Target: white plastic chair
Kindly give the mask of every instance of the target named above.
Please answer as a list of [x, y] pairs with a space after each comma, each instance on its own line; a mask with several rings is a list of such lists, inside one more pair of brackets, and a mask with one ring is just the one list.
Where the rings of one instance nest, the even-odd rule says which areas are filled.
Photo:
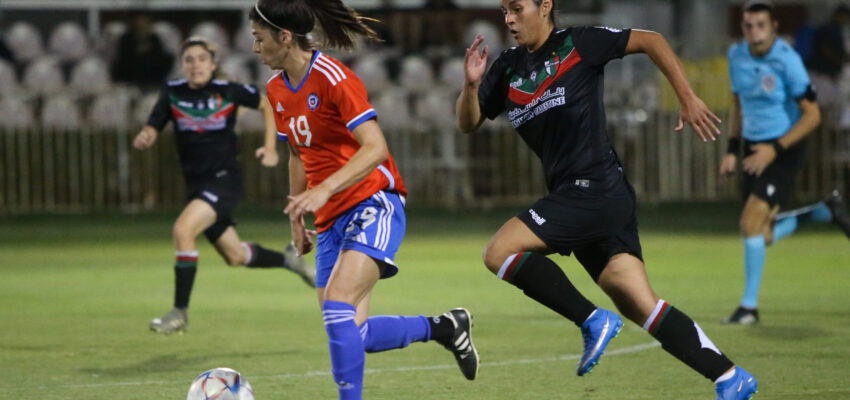
[[249, 56], [243, 55], [231, 55], [219, 63], [218, 69], [224, 76], [228, 80], [236, 82], [245, 83], [252, 82], [253, 76], [250, 67], [253, 63]]
[[11, 129], [21, 129], [28, 128], [34, 125], [34, 118], [32, 109], [30, 105], [19, 100], [13, 97], [6, 97], [0, 101], [0, 127]]
[[248, 25], [244, 25], [238, 29], [233, 39], [233, 50], [238, 53], [249, 54], [253, 53], [254, 38], [251, 32], [251, 27]]
[[133, 123], [138, 126], [142, 126], [146, 124], [152, 110], [158, 99], [158, 93], [153, 92], [145, 94], [137, 98], [137, 101], [132, 114]]
[[97, 57], [91, 56], [85, 58], [75, 65], [71, 73], [69, 85], [71, 88], [82, 94], [90, 95], [104, 92], [109, 89], [111, 82], [108, 65], [101, 59]]
[[444, 61], [440, 71], [439, 80], [444, 85], [460, 90], [465, 81], [464, 58], [454, 57]]
[[27, 22], [15, 22], [6, 33], [7, 44], [12, 52], [17, 62], [22, 63], [27, 63], [43, 55], [44, 53], [44, 45], [41, 35], [34, 25]]
[[222, 60], [226, 55], [230, 54], [230, 42], [227, 33], [221, 26], [214, 22], [206, 21], [208, 22], [201, 22], [192, 29], [189, 36], [200, 36], [214, 43], [217, 48], [217, 52], [216, 56], [218, 60]]
[[180, 49], [183, 39], [182, 34], [178, 28], [173, 24], [163, 21], [159, 21], [153, 24], [153, 32], [158, 36], [163, 46], [166, 50], [177, 58], [179, 57]]
[[41, 123], [44, 128], [64, 130], [71, 130], [80, 128], [82, 120], [80, 111], [76, 103], [69, 96], [52, 96], [47, 98], [42, 108], [41, 119]]
[[411, 125], [411, 116], [408, 104], [408, 93], [405, 89], [398, 87], [393, 87], [378, 95], [372, 104], [376, 111], [380, 125], [385, 130], [402, 129]]
[[65, 62], [70, 62], [78, 60], [88, 53], [89, 49], [89, 45], [85, 30], [79, 24], [72, 22], [64, 22], [55, 27], [50, 35], [49, 44], [49, 49], [51, 53], [57, 56], [60, 61]]
[[106, 60], [112, 60], [114, 57], [117, 50], [118, 43], [122, 36], [127, 32], [128, 28], [126, 23], [119, 21], [113, 21], [106, 24], [103, 28], [100, 35], [96, 40], [95, 49]]
[[488, 46], [489, 59], [495, 59], [505, 47], [505, 43], [502, 30], [490, 22], [482, 20], [475, 20], [468, 25], [464, 32], [463, 41], [464, 47], [468, 47], [474, 40], [476, 35], [480, 34], [484, 36], [484, 45]]
[[434, 85], [434, 73], [432, 68], [424, 58], [417, 56], [408, 56], [402, 61], [400, 77], [400, 85], [413, 93], [418, 93], [423, 92]]
[[362, 54], [353, 65], [352, 69], [362, 81], [370, 93], [374, 92], [377, 93], [387, 89], [391, 84], [385, 67], [383, 58], [372, 54]]
[[3, 96], [17, 92], [19, 89], [18, 81], [14, 66], [10, 63], [4, 60], [0, 60], [0, 92]]
[[118, 130], [126, 128], [130, 123], [130, 97], [125, 92], [113, 91], [97, 97], [94, 101], [89, 111], [88, 120], [92, 127], [100, 129], [113, 129]]
[[23, 82], [25, 87], [34, 93], [40, 95], [48, 95], [60, 92], [65, 89], [65, 85], [61, 69], [57, 60], [51, 57], [43, 57], [33, 61], [28, 65], [24, 72]]

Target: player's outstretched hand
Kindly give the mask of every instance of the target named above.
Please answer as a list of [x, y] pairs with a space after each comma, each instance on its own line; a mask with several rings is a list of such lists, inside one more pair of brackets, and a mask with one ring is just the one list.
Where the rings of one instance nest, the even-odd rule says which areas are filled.
[[266, 167], [274, 167], [278, 164], [279, 160], [279, 156], [275, 148], [271, 148], [267, 149], [264, 147], [258, 147], [255, 152], [255, 157], [261, 160], [261, 164]]
[[753, 152], [751, 155], [743, 159], [742, 166], [743, 170], [750, 175], [761, 176], [764, 171], [775, 159], [777, 155], [774, 147], [770, 144], [755, 144], [750, 147]]
[[716, 141], [716, 135], [720, 135], [720, 130], [716, 127], [723, 121], [711, 111], [708, 108], [700, 98], [695, 95], [681, 102], [681, 109], [678, 124], [674, 131], [680, 132], [683, 128], [685, 123], [691, 126], [700, 138], [705, 142], [709, 140]]
[[734, 174], [736, 168], [737, 160], [737, 156], [734, 154], [726, 154], [722, 160], [719, 170], [719, 176], [726, 176]]
[[488, 51], [488, 47], [485, 45], [479, 54], [479, 47], [485, 38], [480, 34], [478, 34], [470, 47], [466, 49], [465, 62], [465, 78], [467, 84], [479, 84], [486, 70]]
[[133, 144], [134, 148], [139, 150], [143, 150], [149, 148], [155, 141], [157, 137], [157, 133], [156, 130], [148, 126], [146, 126], [138, 133], [134, 139]]

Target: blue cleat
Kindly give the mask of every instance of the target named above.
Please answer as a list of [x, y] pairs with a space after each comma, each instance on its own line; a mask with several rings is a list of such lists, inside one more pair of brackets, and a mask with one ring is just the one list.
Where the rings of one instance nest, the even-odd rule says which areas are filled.
[[584, 341], [584, 350], [583, 355], [577, 367], [577, 375], [580, 376], [590, 373], [599, 360], [610, 340], [618, 335], [623, 325], [621, 318], [614, 313], [600, 308], [597, 308], [590, 318], [582, 324], [581, 329]]
[[717, 400], [750, 400], [757, 391], [757, 381], [752, 375], [743, 369], [735, 366], [735, 374], [732, 378], [716, 384]]

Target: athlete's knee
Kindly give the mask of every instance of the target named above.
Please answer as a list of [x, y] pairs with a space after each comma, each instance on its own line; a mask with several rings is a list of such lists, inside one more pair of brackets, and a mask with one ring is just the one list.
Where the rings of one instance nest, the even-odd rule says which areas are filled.
[[510, 255], [505, 252], [497, 242], [491, 240], [485, 247], [482, 254], [483, 261], [488, 270], [489, 270], [496, 275], [504, 262]]
[[178, 244], [183, 243], [189, 242], [194, 240], [194, 235], [192, 231], [191, 227], [181, 224], [179, 221], [174, 224], [173, 231], [173, 236], [175, 240]]

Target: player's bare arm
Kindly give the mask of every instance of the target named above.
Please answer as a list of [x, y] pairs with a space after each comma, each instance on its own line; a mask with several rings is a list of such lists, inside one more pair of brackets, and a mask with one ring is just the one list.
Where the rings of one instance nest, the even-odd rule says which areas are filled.
[[485, 45], [479, 54], [479, 49], [484, 39], [483, 35], [478, 35], [469, 48], [466, 49], [465, 62], [465, 82], [461, 93], [457, 101], [456, 108], [459, 128], [465, 133], [469, 133], [477, 129], [484, 122], [484, 117], [481, 112], [478, 100], [478, 89], [480, 85], [486, 69], [488, 49]]
[[702, 141], [716, 140], [715, 135], [720, 135], [720, 130], [716, 127], [722, 122], [704, 103], [693, 91], [688, 81], [682, 64], [662, 35], [655, 32], [640, 30], [632, 30], [626, 49], [625, 54], [643, 53], [647, 54], [659, 68], [671, 84], [680, 102], [681, 108], [678, 125], [675, 130], [680, 131], [685, 123], [690, 124]]
[[798, 101], [801, 113], [800, 119], [792, 126], [790, 130], [776, 141], [776, 146], [771, 143], [761, 143], [750, 146], [754, 153], [743, 160], [742, 164], [742, 168], [748, 173], [760, 176], [769, 165], [775, 160], [778, 155], [778, 147], [782, 149], [787, 149], [796, 144], [812, 132], [820, 123], [821, 118], [819, 108], [815, 101], [804, 98]]
[[277, 165], [279, 161], [279, 156], [276, 147], [276, 127], [273, 110], [267, 96], [262, 96], [259, 107], [263, 114], [265, 126], [264, 141], [264, 145], [255, 151], [255, 156], [261, 160], [262, 165], [269, 167], [273, 167]]
[[284, 212], [289, 213], [300, 214], [314, 212], [321, 208], [328, 200], [333, 195], [340, 192], [361, 180], [374, 170], [382, 163], [388, 159], [388, 149], [383, 133], [375, 120], [370, 120], [358, 126], [352, 133], [360, 145], [358, 150], [345, 165], [315, 187], [295, 196], [290, 196], [290, 201]]
[[[289, 159], [288, 163], [289, 173], [290, 198], [299, 195], [307, 190], [307, 182], [306, 175], [303, 164], [298, 154], [297, 148], [288, 142]], [[301, 255], [309, 253], [312, 249], [313, 245], [311, 237], [316, 235], [315, 231], [306, 229], [303, 213], [299, 214], [289, 213], [292, 237], [297, 251]]]

